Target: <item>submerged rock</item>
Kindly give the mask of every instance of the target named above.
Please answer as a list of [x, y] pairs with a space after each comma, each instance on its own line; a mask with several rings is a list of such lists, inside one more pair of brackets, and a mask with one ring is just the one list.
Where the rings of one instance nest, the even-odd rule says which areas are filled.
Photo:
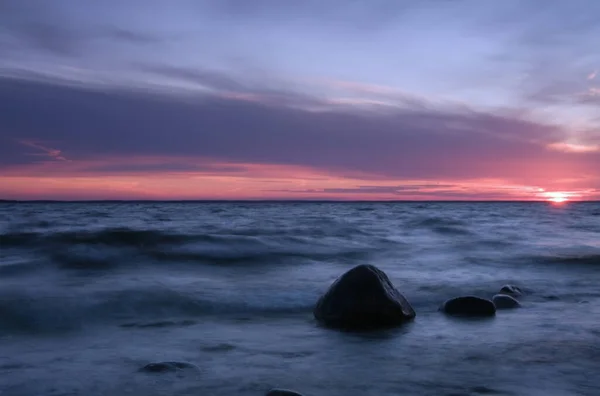
[[513, 297], [509, 295], [503, 294], [498, 294], [494, 296], [492, 300], [497, 309], [506, 309], [517, 308], [521, 306], [521, 305], [518, 300], [517, 300]]
[[462, 296], [464, 297], [459, 297], [448, 300], [442, 305], [441, 310], [450, 315], [465, 316], [494, 316], [496, 311], [496, 307], [492, 301], [482, 298], [474, 296]]
[[267, 392], [266, 396], [301, 396], [303, 395], [299, 393], [294, 391], [282, 389], [273, 389], [268, 392]]
[[197, 367], [193, 364], [185, 362], [160, 362], [156, 363], [152, 363], [148, 364], [141, 369], [141, 371], [148, 372], [158, 373], [159, 372], [171, 372], [186, 369], [197, 369]]
[[513, 296], [520, 296], [522, 295], [522, 291], [519, 287], [512, 285], [508, 284], [510, 285], [504, 285], [500, 290], [499, 294], [503, 294]]
[[372, 265], [359, 265], [345, 273], [333, 283], [327, 292], [318, 301], [314, 309], [314, 317], [325, 325], [330, 327], [349, 330], [365, 330], [390, 327], [396, 326], [413, 319], [416, 315], [414, 310], [406, 299], [393, 285], [385, 273]]

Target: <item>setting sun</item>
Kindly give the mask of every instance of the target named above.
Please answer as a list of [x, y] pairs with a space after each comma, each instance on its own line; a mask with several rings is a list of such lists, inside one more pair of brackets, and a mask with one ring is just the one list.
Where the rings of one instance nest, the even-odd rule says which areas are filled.
[[561, 192], [549, 192], [547, 193], [546, 194], [547, 200], [554, 203], [563, 203], [567, 201], [568, 201], [568, 194]]

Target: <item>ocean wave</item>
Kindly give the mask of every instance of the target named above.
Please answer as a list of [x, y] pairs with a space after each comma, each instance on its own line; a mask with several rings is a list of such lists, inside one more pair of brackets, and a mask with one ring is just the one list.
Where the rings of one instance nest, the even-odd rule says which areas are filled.
[[3, 248], [14, 247], [19, 247], [28, 245], [36, 242], [40, 233], [32, 232], [11, 232], [0, 234], [0, 244]]
[[[192, 245], [171, 248], [119, 249], [107, 247], [81, 246], [71, 246], [58, 251], [52, 251], [48, 253], [51, 263], [55, 264], [58, 268], [68, 270], [111, 270], [119, 268], [138, 266], [145, 267], [164, 263], [192, 265], [225, 266], [252, 266], [292, 265], [301, 262], [310, 262], [314, 261], [323, 262], [352, 263], [367, 260], [373, 249], [352, 249], [316, 248], [312, 251], [305, 247], [288, 248], [284, 249], [261, 245], [240, 247], [230, 246], [196, 246]], [[40, 269], [40, 266], [30, 266], [29, 269], [34, 270]], [[26, 268], [21, 268], [22, 273], [26, 273]]]
[[4, 293], [0, 297], [0, 333], [19, 333], [23, 332], [44, 333], [64, 332], [76, 329], [80, 324], [79, 318], [81, 317], [82, 312], [77, 305], [67, 299], [46, 296], [46, 298], [37, 298], [24, 294], [12, 293], [14, 294]]
[[[268, 318], [282, 318], [300, 315], [309, 319], [318, 297], [326, 290], [328, 283], [319, 284], [319, 288], [305, 287], [261, 287], [259, 283], [245, 289], [229, 288], [221, 286], [199, 286], [184, 286], [180, 289], [157, 282], [153, 285], [147, 284], [143, 287], [131, 287], [138, 282], [124, 279], [116, 282], [106, 281], [95, 286], [72, 288], [67, 291], [54, 288], [40, 291], [36, 288], [5, 290], [0, 290], [0, 334], [33, 334], [64, 333], [84, 329], [89, 326], [103, 326], [142, 329], [149, 329], [192, 326], [205, 320], [252, 320]], [[396, 285], [418, 312], [428, 314], [435, 313], [442, 302], [451, 297], [467, 294], [490, 298], [500, 289], [502, 282], [492, 282], [461, 284], [438, 282], [426, 284], [406, 284], [396, 281]], [[599, 294], [586, 288], [575, 287], [551, 290], [557, 294], [551, 296], [547, 295], [549, 288], [526, 289], [525, 301], [539, 303], [560, 301], [564, 303], [579, 302], [597, 298]]]
[[[378, 249], [377, 240], [380, 245], [384, 243], [382, 239], [370, 239], [369, 243], [340, 243], [340, 239], [334, 236], [327, 239], [311, 236], [302, 236], [292, 233], [281, 233], [277, 235], [254, 235], [234, 230], [228, 233], [179, 233], [167, 230], [139, 230], [128, 228], [107, 228], [100, 230], [91, 231], [45, 232], [21, 232], [5, 233], [0, 235], [0, 246], [12, 250], [15, 257], [30, 254], [37, 255], [37, 259], [45, 264], [54, 264], [57, 268], [73, 270], [108, 270], [136, 265], [148, 265], [166, 262], [176, 263], [218, 265], [253, 265], [290, 264], [302, 261], [313, 261], [346, 263], [365, 260]], [[3, 269], [9, 273], [14, 275], [44, 268], [44, 264], [16, 269]]]
[[6, 232], [0, 234], [0, 246], [7, 247], [39, 246], [50, 245], [71, 245], [80, 244], [125, 247], [164, 246], [193, 243], [238, 244], [242, 243], [251, 244], [260, 242], [260, 238], [275, 238], [282, 242], [319, 244], [319, 237], [327, 237], [370, 236], [370, 234], [353, 227], [337, 227], [326, 232], [319, 228], [308, 227], [284, 230], [273, 228], [261, 229], [257, 228], [243, 229], [233, 229], [226, 232], [202, 233], [179, 233], [168, 230], [142, 230], [123, 227], [117, 228], [108, 228], [92, 231], [88, 230], [74, 231], [56, 231], [52, 232], [36, 231], [26, 231]]
[[228, 250], [215, 251], [173, 250], [156, 250], [146, 251], [144, 254], [154, 259], [163, 261], [176, 262], [192, 262], [213, 265], [265, 265], [286, 263], [290, 264], [299, 260], [326, 261], [335, 261], [339, 262], [350, 261], [356, 261], [367, 258], [370, 254], [370, 250], [322, 251], [317, 251], [311, 252], [307, 250], [300, 249], [296, 250], [273, 250], [266, 249], [252, 251], [250, 250], [242, 251]]
[[185, 327], [195, 325], [198, 321], [191, 320], [172, 320], [150, 321], [145, 321], [129, 322], [121, 324], [120, 327], [125, 328], [138, 328], [142, 329], [147, 328], [151, 329], [153, 328], [176, 327]]
[[76, 244], [101, 244], [115, 246], [128, 246], [163, 245], [174, 244], [201, 239], [210, 239], [209, 235], [196, 235], [180, 234], [171, 232], [154, 230], [140, 230], [128, 228], [111, 228], [93, 232], [86, 231], [82, 232], [68, 232], [58, 233], [48, 236], [48, 242]]
[[316, 298], [310, 295], [264, 296], [255, 296], [243, 299], [230, 299], [217, 295], [208, 296], [201, 293], [193, 293], [160, 288], [153, 288], [98, 292], [93, 294], [67, 295], [52, 294], [48, 295], [29, 295], [22, 292], [0, 294], [0, 333], [43, 333], [66, 332], [80, 329], [84, 326], [96, 324], [111, 324], [115, 326], [144, 328], [194, 325], [196, 318], [215, 316], [238, 318], [246, 318], [272, 316], [283, 316], [311, 312]]
[[468, 228], [466, 223], [455, 219], [438, 217], [427, 217], [413, 220], [409, 224], [411, 227], [428, 229], [437, 233], [451, 235], [468, 235], [473, 233]]
[[139, 230], [121, 227], [122, 228], [110, 228], [94, 231], [84, 230], [80, 231], [46, 232], [12, 232], [0, 234], [0, 245], [8, 247], [17, 247], [34, 244], [38, 245], [51, 244], [55, 245], [60, 244], [98, 244], [122, 246], [159, 245], [180, 243], [201, 238], [210, 238], [206, 235], [190, 235], [154, 230]]
[[274, 292], [271, 296], [261, 295], [226, 297], [218, 294], [210, 295], [199, 292], [180, 291], [166, 288], [152, 288], [150, 289], [133, 289], [107, 293], [100, 302], [89, 308], [96, 316], [117, 318], [126, 317], [138, 318], [143, 317], [163, 317], [182, 316], [191, 317], [209, 315], [244, 315], [248, 316], [257, 315], [280, 315], [307, 312], [312, 309], [316, 299], [311, 296], [303, 295], [278, 295]]
[[121, 254], [111, 254], [104, 249], [103, 250], [90, 248], [86, 249], [78, 249], [76, 246], [57, 251], [52, 251], [49, 255], [53, 263], [58, 264], [59, 268], [68, 269], [95, 270], [107, 270], [119, 267], [129, 257], [125, 257]]
[[15, 262], [2, 263], [0, 266], [0, 276], [6, 277], [20, 275], [25, 274], [29, 274], [37, 270], [41, 267], [39, 263], [34, 260], [30, 260], [32, 261], [22, 262], [19, 261]]
[[532, 261], [537, 263], [558, 264], [583, 265], [600, 265], [600, 252], [596, 253], [576, 254], [563, 254], [545, 255], [541, 255], [533, 256], [529, 258]]

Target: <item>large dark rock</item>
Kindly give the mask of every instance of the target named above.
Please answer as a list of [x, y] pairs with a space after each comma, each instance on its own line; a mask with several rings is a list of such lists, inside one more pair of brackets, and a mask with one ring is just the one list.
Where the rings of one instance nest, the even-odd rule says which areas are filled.
[[520, 304], [518, 300], [517, 300], [513, 297], [509, 295], [503, 294], [498, 294], [494, 296], [492, 300], [497, 309], [507, 309], [516, 308], [520, 307]]
[[265, 395], [268, 396], [303, 396], [299, 393], [294, 391], [282, 389], [272, 389]]
[[333, 283], [325, 295], [320, 298], [314, 309], [314, 317], [325, 325], [330, 327], [348, 330], [367, 330], [397, 326], [416, 317], [415, 311], [406, 299], [393, 285], [385, 273], [372, 265], [359, 265], [345, 273]]
[[522, 294], [522, 290], [518, 287], [513, 285], [507, 284], [509, 285], [504, 285], [500, 290], [500, 294], [510, 295], [511, 296], [515, 297], [523, 295]]
[[474, 296], [466, 296], [450, 299], [444, 303], [441, 308], [444, 312], [450, 315], [463, 316], [494, 316], [496, 312], [496, 307], [492, 301], [482, 298]]
[[177, 371], [185, 369], [197, 369], [197, 367], [193, 364], [185, 362], [180, 362], [171, 361], [167, 362], [163, 362], [153, 363], [148, 364], [141, 369], [141, 371], [148, 372], [156, 373], [169, 372]]

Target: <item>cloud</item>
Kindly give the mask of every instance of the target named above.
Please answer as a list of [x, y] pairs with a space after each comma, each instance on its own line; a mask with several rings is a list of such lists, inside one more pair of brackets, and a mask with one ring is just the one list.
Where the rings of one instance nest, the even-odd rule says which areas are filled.
[[[333, 92], [333, 96], [328, 102], [342, 104], [371, 104], [403, 106], [425, 109], [428, 106], [434, 105], [431, 101], [427, 101], [426, 98], [390, 87], [381, 85], [361, 83], [350, 81], [331, 79], [318, 79], [312, 82]], [[456, 105], [456, 102], [446, 101], [445, 105]]]
[[14, 41], [16, 46], [24, 46], [51, 53], [60, 56], [74, 56], [78, 54], [80, 48], [81, 38], [76, 33], [71, 31], [67, 28], [41, 22], [36, 23], [31, 23], [22, 25], [12, 31], [10, 35]]
[[182, 67], [157, 64], [159, 65], [140, 65], [138, 68], [142, 71], [162, 76], [185, 81], [189, 83], [200, 85], [214, 90], [235, 91], [239, 92], [248, 91], [248, 86], [222, 72], [200, 68]]
[[583, 95], [585, 96], [592, 99], [596, 99], [596, 98], [600, 97], [600, 88], [592, 87], [587, 90], [587, 92]]
[[121, 158], [117, 158], [112, 160], [104, 161], [97, 163], [85, 164], [75, 171], [79, 174], [121, 174], [126, 173], [130, 175], [140, 173], [145, 174], [158, 172], [163, 173], [179, 173], [183, 172], [188, 173], [217, 174], [239, 174], [248, 171], [247, 167], [240, 165], [216, 164], [203, 161], [187, 161], [183, 159], [172, 158], [168, 159], [153, 158], [145, 159], [136, 158], [134, 161], [125, 161]]
[[94, 48], [103, 40], [110, 40], [122, 44], [146, 45], [161, 43], [162, 39], [149, 35], [120, 28], [106, 28], [84, 31], [43, 22], [38, 22], [19, 26], [11, 31], [9, 37], [9, 42], [15, 43], [9, 49], [15, 51], [20, 51], [25, 47], [63, 57], [77, 57]]
[[48, 158], [59, 161], [70, 161], [66, 158], [65, 158], [60, 150], [47, 147], [38, 142], [30, 140], [18, 140], [18, 143], [38, 150], [38, 152], [28, 154], [28, 155], [48, 157]]
[[257, 171], [260, 166], [307, 168], [320, 174], [363, 179], [355, 184], [324, 186], [329, 188], [350, 189], [382, 184], [381, 180], [403, 187], [407, 181], [429, 182], [489, 177], [500, 178], [526, 185], [577, 177], [596, 184], [599, 152], [592, 148], [600, 146], [596, 71], [600, 61], [595, 40], [599, 33], [599, 5], [587, 0], [550, 0], [542, 7], [532, 2], [508, 1], [485, 5], [476, 0], [434, 0], [402, 2], [392, 0], [354, 1], [205, 0], [173, 4], [157, 0], [107, 0], [89, 4], [74, 0], [0, 0], [0, 76], [0, 145], [0, 170], [14, 174], [30, 172], [97, 175], [204, 174], [233, 176]]
[[101, 38], [104, 37], [116, 40], [116, 41], [134, 44], [156, 44], [160, 43], [164, 41], [164, 39], [152, 35], [139, 32], [123, 28], [116, 27], [114, 28], [107, 28], [103, 31], [97, 32], [97, 36]]
[[568, 191], [545, 191], [545, 189], [533, 186], [513, 185], [502, 184], [497, 181], [493, 182], [463, 183], [459, 182], [452, 184], [414, 184], [390, 186], [386, 185], [375, 185], [337, 188], [274, 190], [278, 192], [290, 193], [308, 199], [312, 196], [338, 197], [343, 200], [347, 195], [353, 199], [391, 199], [414, 200], [534, 200], [548, 200], [549, 198], [562, 197], [569, 199], [586, 199], [593, 198], [598, 191], [591, 189], [580, 189]]
[[385, 186], [380, 186], [374, 185], [353, 187], [349, 188], [329, 188], [306, 190], [291, 190], [291, 192], [325, 193], [346, 194], [381, 194], [404, 195], [412, 193], [434, 192], [437, 190], [444, 190], [457, 187], [455, 184], [443, 184], [439, 183], [437, 184], [421, 184], [407, 185]]
[[[364, 33], [368, 31], [376, 31], [388, 26], [402, 17], [408, 12], [423, 7], [417, 2], [399, 2], [392, 0], [355, 1], [350, 3], [343, 1], [336, 0], [324, 2], [319, 0], [307, 0], [299, 2], [291, 1], [265, 0], [248, 1], [240, 0], [222, 0], [203, 3], [200, 9], [203, 13], [209, 12], [215, 15], [224, 16], [231, 20], [256, 21], [262, 23], [267, 22], [281, 24], [308, 24], [313, 27], [328, 28], [339, 27], [349, 30], [356, 30]], [[444, 0], [427, 0], [430, 6], [443, 6]]]
[[583, 145], [574, 143], [562, 142], [554, 143], [547, 146], [551, 149], [555, 150], [573, 153], [591, 153], [600, 152], [600, 147], [596, 145]]
[[[563, 141], [565, 131], [557, 127], [491, 113], [441, 108], [391, 108], [383, 112], [339, 106], [333, 108], [305, 109], [289, 106], [283, 100], [278, 103], [242, 100], [211, 95], [182, 97], [110, 88], [94, 89], [4, 78], [0, 80], [0, 132], [6, 140], [50, 141], [67, 153], [72, 161], [108, 158], [160, 157], [173, 158], [210, 158], [225, 164], [249, 163], [308, 167], [339, 176], [369, 179], [417, 179], [422, 180], [467, 179], [479, 177], [497, 177], [534, 183], [543, 178], [565, 178], [575, 174], [596, 174], [600, 166], [600, 156], [596, 153], [575, 154], [547, 149], [548, 144]], [[2, 145], [0, 149], [0, 169], [21, 166], [31, 161], [25, 151], [19, 156], [14, 146]], [[46, 155], [62, 156], [62, 152], [45, 151]], [[168, 170], [173, 164], [165, 163], [163, 169]]]
[[97, 23], [92, 26], [88, 26], [77, 19], [77, 12], [67, 12], [74, 8], [67, 2], [58, 0], [51, 5], [47, 2], [32, 0], [25, 2], [14, 0], [1, 0], [0, 12], [0, 51], [6, 52], [10, 55], [23, 54], [29, 51], [36, 53], [44, 53], [64, 58], [77, 58], [87, 51], [97, 49], [103, 40], [119, 44], [145, 45], [161, 43], [164, 39], [155, 35], [137, 31], [124, 27], [115, 26], [109, 23], [104, 25]]
[[461, 191], [461, 186], [457, 184], [449, 184], [435, 183], [431, 184], [389, 185], [373, 185], [350, 187], [322, 188], [323, 189], [297, 189], [275, 190], [266, 190], [273, 192], [280, 192], [304, 195], [334, 195], [369, 196], [369, 195], [394, 197], [395, 196], [407, 197], [414, 196], [442, 196], [453, 195]]
[[0, 37], [5, 44], [4, 50], [23, 51], [28, 48], [39, 50], [61, 56], [73, 56], [77, 51], [79, 39], [76, 33], [72, 31], [71, 23], [60, 23], [63, 19], [59, 10], [61, 7], [54, 8], [45, 3], [34, 0], [28, 4], [14, 0], [4, 0], [0, 9]]
[[[503, 97], [505, 101], [540, 112], [546, 111], [566, 125], [575, 118], [572, 114], [582, 115], [589, 103], [581, 103], [577, 96], [587, 90], [594, 74], [589, 72], [596, 69], [600, 59], [595, 38], [600, 35], [600, 4], [587, 0], [576, 0], [568, 3], [558, 0], [550, 0], [541, 8], [534, 2], [505, 1], [495, 3], [493, 7], [472, 0], [473, 10], [464, 14], [473, 17], [473, 23], [465, 23], [466, 29], [472, 35], [482, 37], [488, 50], [482, 53], [481, 62], [475, 67], [465, 67], [462, 85], [477, 85]], [[459, 3], [465, 6], [467, 2], [457, 2], [454, 10], [460, 9]], [[448, 17], [457, 20], [457, 14]], [[594, 111], [588, 109], [588, 117]]]
[[262, 82], [248, 78], [237, 78], [222, 71], [198, 67], [183, 67], [161, 64], [145, 64], [137, 65], [138, 70], [165, 78], [178, 80], [193, 86], [211, 90], [213, 94], [226, 99], [233, 99], [290, 106], [314, 106], [323, 102], [308, 94], [286, 90], [284, 83], [271, 76], [268, 87]]
[[587, 76], [587, 79], [590, 80], [594, 80], [596, 77], [598, 73], [598, 71], [596, 70], [594, 71]]

